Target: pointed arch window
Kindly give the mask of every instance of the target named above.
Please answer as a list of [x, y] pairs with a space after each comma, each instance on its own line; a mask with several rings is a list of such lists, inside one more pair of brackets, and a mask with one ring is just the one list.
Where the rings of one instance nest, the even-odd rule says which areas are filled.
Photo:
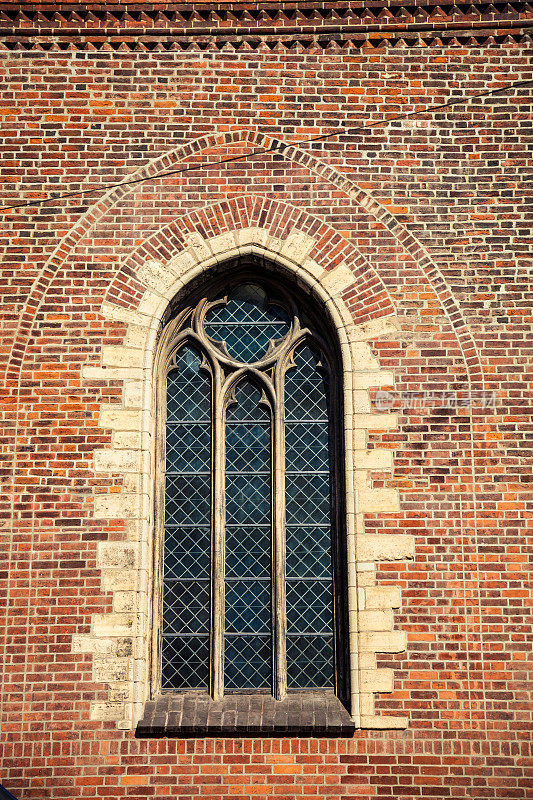
[[161, 562], [160, 652], [155, 680], [163, 692], [203, 691], [216, 701], [231, 693], [267, 693], [280, 701], [292, 692], [327, 691], [347, 700], [346, 594], [344, 572], [341, 409], [338, 355], [324, 323], [299, 303], [291, 292], [267, 280], [245, 280], [209, 293], [174, 317], [164, 364], [165, 381], [159, 404], [163, 412], [161, 455], [163, 467], [160, 519], [164, 531]]

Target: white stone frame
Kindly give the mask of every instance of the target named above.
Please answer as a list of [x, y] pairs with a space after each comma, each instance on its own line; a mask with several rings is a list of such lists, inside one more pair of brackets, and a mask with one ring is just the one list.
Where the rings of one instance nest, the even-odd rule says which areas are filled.
[[152, 632], [150, 607], [152, 572], [155, 437], [153, 368], [161, 324], [170, 302], [185, 285], [219, 263], [249, 254], [275, 265], [294, 282], [316, 296], [328, 312], [339, 339], [343, 366], [348, 600], [351, 712], [356, 726], [371, 728], [404, 728], [408, 722], [406, 717], [378, 716], [374, 714], [373, 693], [393, 690], [393, 670], [376, 668], [376, 652], [400, 652], [406, 649], [406, 633], [393, 630], [393, 608], [400, 606], [399, 588], [375, 586], [376, 562], [413, 558], [414, 538], [408, 535], [367, 535], [364, 531], [364, 513], [394, 512], [400, 507], [397, 490], [369, 488], [368, 472], [392, 470], [391, 450], [366, 450], [366, 430], [396, 427], [396, 414], [371, 412], [368, 390], [370, 386], [393, 385], [394, 373], [381, 370], [367, 341], [398, 330], [395, 316], [382, 316], [360, 325], [355, 324], [341, 296], [355, 284], [352, 272], [343, 263], [328, 271], [308, 257], [315, 243], [306, 233], [294, 231], [283, 241], [273, 238], [267, 230], [255, 227], [228, 232], [204, 241], [199, 234], [190, 234], [186, 248], [165, 263], [149, 259], [137, 272], [137, 279], [147, 287], [136, 312], [105, 301], [101, 306], [102, 316], [128, 325], [123, 345], [102, 347], [102, 366], [85, 366], [82, 375], [87, 380], [123, 380], [122, 405], [104, 405], [100, 411], [99, 426], [112, 432], [111, 447], [94, 452], [94, 472], [124, 474], [122, 493], [97, 494], [94, 499], [94, 516], [98, 519], [127, 519], [127, 541], [98, 543], [98, 565], [102, 571], [102, 589], [113, 592], [113, 613], [93, 616], [91, 633], [73, 636], [73, 652], [93, 654], [93, 679], [109, 686], [109, 700], [91, 703], [91, 720], [114, 720], [120, 728], [133, 728], [141, 717], [149, 689], [149, 643]]

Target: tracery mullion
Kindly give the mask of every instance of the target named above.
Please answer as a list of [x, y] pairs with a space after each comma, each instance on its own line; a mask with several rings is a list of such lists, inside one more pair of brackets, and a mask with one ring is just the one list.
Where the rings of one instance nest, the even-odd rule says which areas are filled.
[[276, 699], [281, 700], [285, 697], [287, 690], [286, 647], [286, 559], [285, 532], [285, 458], [283, 389], [285, 370], [285, 359], [276, 363], [275, 374], [275, 404], [273, 416], [273, 463], [272, 467], [273, 483], [273, 546], [272, 550], [273, 570], [273, 583], [272, 587], [273, 603], [273, 639], [274, 655], [273, 694]]
[[225, 512], [225, 436], [224, 425], [225, 407], [222, 370], [214, 357], [212, 436], [213, 441], [212, 458], [213, 465], [212, 474], [212, 496], [213, 500], [212, 519], [211, 604], [211, 650], [210, 683], [211, 695], [214, 700], [220, 700], [224, 693], [224, 675], [223, 666], [224, 652], [225, 560], [225, 532], [224, 528]]

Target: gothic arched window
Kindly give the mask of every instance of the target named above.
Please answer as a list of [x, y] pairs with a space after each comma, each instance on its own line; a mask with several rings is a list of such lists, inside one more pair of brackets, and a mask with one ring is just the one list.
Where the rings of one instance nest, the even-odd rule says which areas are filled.
[[157, 680], [161, 690], [209, 692], [215, 701], [232, 692], [265, 692], [280, 700], [292, 691], [330, 690], [345, 700], [347, 693], [346, 597], [344, 568], [341, 375], [337, 351], [325, 319], [272, 280], [243, 278], [213, 291], [175, 314], [163, 364], [166, 380], [160, 399], [162, 410], [161, 460], [164, 473], [164, 492], [160, 504], [161, 526], [164, 530], [161, 564], [160, 665]]

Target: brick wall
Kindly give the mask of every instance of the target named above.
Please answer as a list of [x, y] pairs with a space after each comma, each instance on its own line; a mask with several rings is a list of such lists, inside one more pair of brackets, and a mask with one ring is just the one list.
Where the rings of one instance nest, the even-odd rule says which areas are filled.
[[[531, 88], [524, 29], [528, 7], [435, 9], [374, 6], [352, 16], [304, 3], [294, 17], [250, 9], [231, 20], [200, 5], [189, 19], [166, 6], [134, 6], [115, 37], [103, 34], [113, 21], [76, 6], [32, 8], [3, 4], [4, 43], [0, 49], [3, 206], [57, 198], [2, 213], [0, 272], [2, 284], [2, 592], [2, 784], [23, 800], [132, 797], [413, 798], [527, 798], [530, 747], [531, 589], [528, 579], [528, 355], [532, 293], [526, 265], [530, 243], [524, 183]], [[393, 452], [394, 470], [369, 469], [361, 489], [397, 491], [399, 508], [364, 514], [364, 536], [414, 536], [414, 558], [400, 557], [359, 572], [359, 587], [400, 587], [402, 605], [394, 611], [394, 629], [407, 634], [407, 649], [374, 655], [374, 667], [394, 670], [393, 690], [376, 694], [375, 715], [408, 718], [407, 729], [358, 730], [353, 739], [256, 739], [136, 740], [128, 722], [93, 710], [124, 701], [128, 681], [119, 673], [110, 689], [94, 667], [103, 654], [74, 646], [112, 613], [126, 614], [133, 587], [106, 585], [101, 548], [135, 539], [135, 520], [94, 516], [95, 497], [133, 492], [136, 476], [95, 469], [94, 451], [111, 447], [116, 431], [98, 424], [102, 408], [124, 403], [122, 377], [98, 375], [105, 347], [132, 346], [125, 322], [102, 313], [103, 302], [137, 313], [145, 291], [134, 266], [139, 253], [163, 258], [169, 229], [185, 244], [194, 233], [206, 239], [249, 227], [266, 228], [282, 242], [297, 228], [319, 243], [311, 257], [350, 268], [355, 280], [341, 295], [357, 326], [393, 310], [398, 326], [367, 337], [376, 364], [395, 381], [368, 388], [372, 413], [397, 413], [398, 427], [370, 427], [363, 446]], [[341, 127], [352, 129], [311, 144], [302, 143]], [[147, 179], [117, 191], [108, 187], [133, 177]], [[81, 189], [98, 188], [94, 195], [58, 197]], [[257, 44], [250, 29], [272, 27]], [[157, 173], [185, 168], [186, 172], [157, 179]]]

